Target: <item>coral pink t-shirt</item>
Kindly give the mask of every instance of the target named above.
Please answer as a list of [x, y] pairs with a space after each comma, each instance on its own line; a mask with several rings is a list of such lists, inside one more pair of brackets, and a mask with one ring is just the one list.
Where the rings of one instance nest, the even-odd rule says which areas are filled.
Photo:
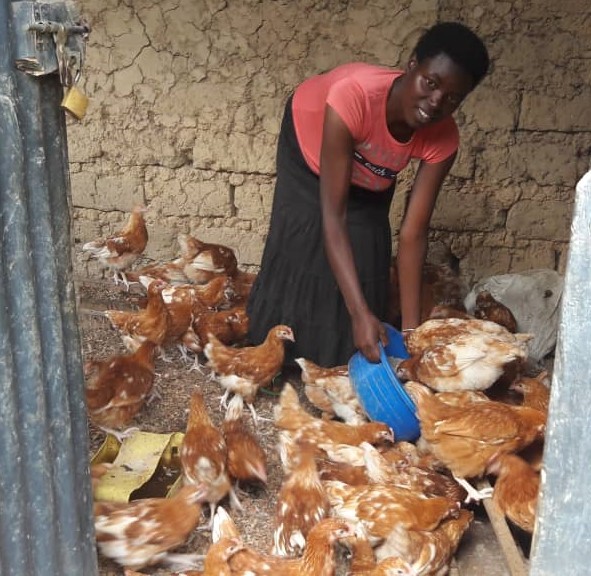
[[389, 188], [393, 183], [397, 173], [407, 166], [412, 157], [430, 163], [444, 161], [458, 149], [459, 135], [456, 123], [450, 116], [436, 123], [419, 128], [407, 143], [398, 142], [388, 131], [386, 120], [386, 101], [393, 82], [403, 71], [361, 63], [352, 63], [339, 66], [328, 72], [308, 78], [295, 89], [292, 107], [296, 135], [305, 160], [312, 171], [319, 175], [320, 155], [325, 108], [327, 103], [337, 112], [352, 134], [354, 142], [352, 183], [367, 189], [379, 191]]

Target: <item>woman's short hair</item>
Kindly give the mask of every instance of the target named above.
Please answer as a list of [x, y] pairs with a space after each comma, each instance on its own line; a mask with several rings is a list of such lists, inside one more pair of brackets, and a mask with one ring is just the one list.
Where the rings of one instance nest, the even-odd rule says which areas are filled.
[[489, 59], [488, 52], [483, 42], [473, 31], [463, 24], [455, 22], [443, 22], [433, 26], [423, 33], [416, 46], [414, 52], [416, 59], [419, 63], [425, 59], [432, 58], [442, 53], [446, 54], [450, 58], [467, 73], [472, 77], [474, 86], [478, 84], [487, 73], [489, 66]]

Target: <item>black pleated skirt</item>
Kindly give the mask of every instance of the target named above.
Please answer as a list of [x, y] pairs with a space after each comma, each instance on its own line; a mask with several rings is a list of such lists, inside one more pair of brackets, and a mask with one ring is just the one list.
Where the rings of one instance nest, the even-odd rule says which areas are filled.
[[[324, 248], [318, 177], [308, 168], [297, 141], [292, 115], [290, 98], [287, 103], [278, 142], [277, 155], [277, 176], [269, 231], [264, 250], [260, 271], [253, 286], [247, 306], [250, 321], [249, 340], [253, 345], [260, 344], [274, 325], [285, 324], [294, 330], [295, 343], [286, 342], [286, 364], [291, 365], [294, 358], [303, 357], [326, 367], [346, 364], [355, 350], [353, 343], [350, 317], [326, 256]], [[348, 201], [347, 221], [356, 267], [365, 297], [370, 308], [378, 318], [384, 319], [386, 314], [391, 253], [391, 235], [389, 212], [395, 186], [384, 192], [374, 192], [352, 185]]]

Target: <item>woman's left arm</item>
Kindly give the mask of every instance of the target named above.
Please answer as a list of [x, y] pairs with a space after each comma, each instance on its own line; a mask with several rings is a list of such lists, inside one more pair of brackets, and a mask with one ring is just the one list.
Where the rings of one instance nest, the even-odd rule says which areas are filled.
[[454, 162], [456, 153], [441, 162], [431, 164], [421, 161], [412, 187], [409, 201], [399, 233], [398, 255], [397, 259], [398, 275], [400, 286], [400, 307], [402, 318], [402, 329], [414, 328], [420, 324], [421, 303], [422, 272], [427, 250], [429, 225], [439, 191], [445, 178]]

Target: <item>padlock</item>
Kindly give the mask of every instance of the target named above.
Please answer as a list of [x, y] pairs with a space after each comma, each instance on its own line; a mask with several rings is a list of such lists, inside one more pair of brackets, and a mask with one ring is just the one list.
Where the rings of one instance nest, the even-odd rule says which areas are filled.
[[61, 105], [62, 108], [71, 115], [78, 120], [82, 120], [86, 113], [89, 101], [88, 97], [74, 84], [68, 88], [62, 100]]

